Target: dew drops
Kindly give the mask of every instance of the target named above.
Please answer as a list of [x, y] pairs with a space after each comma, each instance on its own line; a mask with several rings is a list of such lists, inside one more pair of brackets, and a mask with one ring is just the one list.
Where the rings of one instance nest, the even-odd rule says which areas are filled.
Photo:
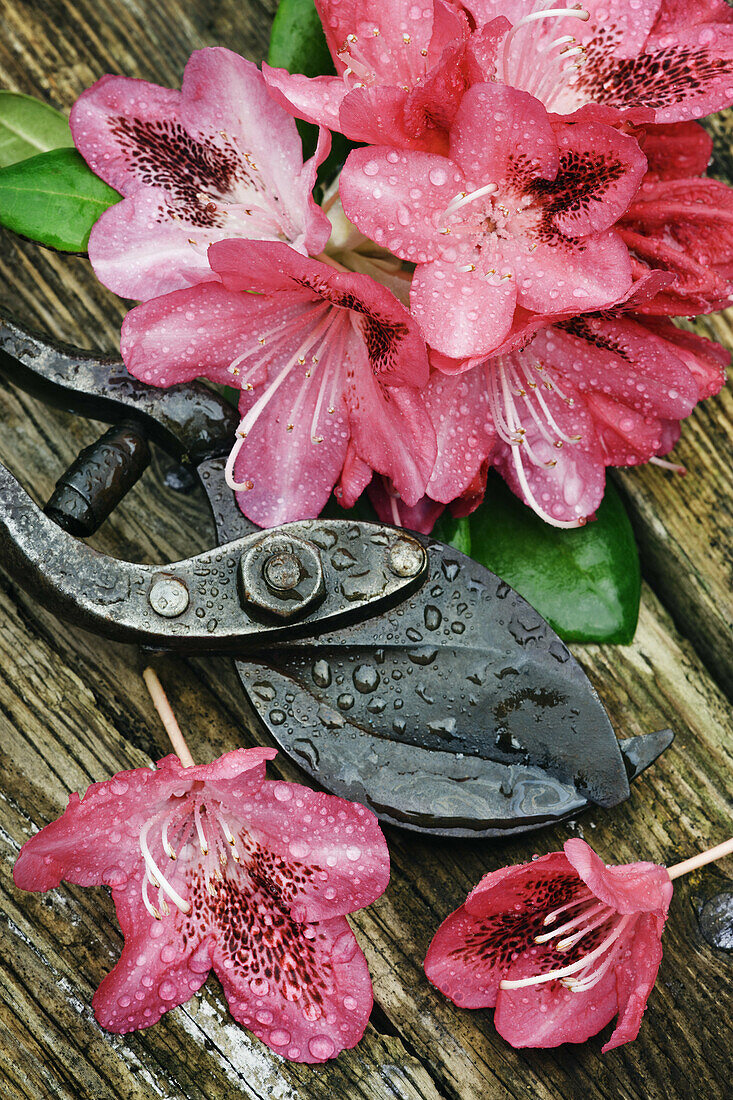
[[176, 994], [176, 986], [170, 981], [163, 981], [158, 989], [159, 996], [164, 1000], [172, 1000]]
[[358, 861], [361, 856], [361, 848], [354, 846], [349, 846], [346, 850], [346, 855], [348, 860], [352, 862]]
[[355, 686], [360, 693], [365, 694], [372, 692], [377, 688], [380, 682], [380, 675], [372, 665], [364, 664], [357, 667], [353, 674], [353, 681]]
[[175, 959], [176, 955], [175, 949], [172, 945], [168, 944], [161, 949], [160, 956], [161, 960], [165, 963], [170, 963]]
[[325, 688], [330, 685], [332, 678], [331, 668], [327, 661], [322, 659], [315, 662], [312, 673], [314, 682], [319, 687]]
[[305, 1019], [311, 1022], [314, 1022], [320, 1018], [321, 1018], [322, 1014], [321, 1008], [317, 1005], [313, 1003], [309, 1003], [303, 1007], [302, 1012]]
[[269, 983], [267, 979], [263, 977], [255, 978], [250, 981], [250, 988], [256, 996], [265, 996], [269, 991]]
[[336, 1050], [335, 1045], [330, 1037], [323, 1035], [312, 1037], [308, 1044], [308, 1048], [311, 1055], [315, 1058], [325, 1060], [333, 1056]]
[[346, 996], [343, 1001], [344, 1007], [347, 1011], [354, 1011], [358, 1008], [358, 1003], [355, 998], [350, 996]]
[[373, 160], [368, 162], [364, 165], [363, 170], [364, 174], [369, 177], [376, 177], [379, 173], [379, 164]]
[[429, 179], [432, 184], [437, 187], [444, 185], [446, 183], [448, 178], [447, 173], [442, 167], [433, 167], [429, 173]]
[[283, 782], [275, 784], [273, 791], [274, 797], [281, 802], [289, 802], [292, 798], [292, 790], [290, 785]]
[[290, 1033], [282, 1029], [275, 1029], [270, 1032], [269, 1039], [270, 1044], [277, 1047], [285, 1046], [290, 1043], [291, 1038]]

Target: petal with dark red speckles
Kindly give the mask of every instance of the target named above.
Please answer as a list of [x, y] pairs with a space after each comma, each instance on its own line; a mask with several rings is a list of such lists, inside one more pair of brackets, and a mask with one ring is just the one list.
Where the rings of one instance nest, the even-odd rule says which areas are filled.
[[310, 1063], [324, 1062], [355, 1045], [363, 1035], [373, 1004], [372, 988], [366, 961], [345, 918], [339, 918], [310, 925], [296, 925], [274, 912], [270, 913], [270, 923], [260, 923], [260, 917], [267, 915], [266, 904], [253, 915], [258, 929], [255, 937], [246, 924], [248, 913], [243, 913], [237, 950], [231, 954], [224, 943], [218, 943], [214, 951], [214, 968], [222, 984], [232, 1015], [274, 1050], [292, 1060]]

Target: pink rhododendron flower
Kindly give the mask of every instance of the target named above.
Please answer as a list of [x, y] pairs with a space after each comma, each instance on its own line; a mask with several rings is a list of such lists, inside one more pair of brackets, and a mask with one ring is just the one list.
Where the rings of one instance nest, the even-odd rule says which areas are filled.
[[389, 875], [389, 854], [375, 816], [365, 807], [291, 783], [265, 781], [265, 761], [276, 755], [274, 749], [256, 748], [231, 751], [209, 765], [186, 767], [172, 754], [159, 761], [155, 770], [139, 768], [92, 785], [81, 800], [73, 793], [63, 815], [24, 844], [13, 871], [16, 884], [24, 890], [49, 890], [64, 880], [84, 886], [109, 885], [125, 941], [121, 957], [94, 995], [94, 1011], [102, 1027], [122, 1033], [152, 1025], [169, 1009], [186, 1002], [203, 984], [212, 968], [220, 979], [233, 1016], [276, 1051], [300, 1062], [322, 1062], [360, 1041], [373, 1003], [367, 964], [344, 915], [374, 901], [385, 889]]
[[426, 493], [445, 504], [466, 493], [487, 461], [496, 466], [515, 493], [552, 526], [577, 527], [595, 513], [605, 490], [605, 467], [636, 465], [668, 451], [678, 436], [671, 426], [690, 414], [696, 403], [718, 391], [724, 383], [729, 354], [711, 340], [678, 330], [668, 321], [652, 322], [634, 315], [583, 315], [540, 331], [526, 348], [504, 355], [456, 364], [437, 355], [434, 360], [442, 373], [433, 374], [424, 398], [436, 431], [439, 451]]
[[209, 248], [210, 265], [221, 281], [170, 294], [137, 307], [126, 317], [122, 334], [122, 352], [130, 372], [142, 380], [162, 387], [201, 376], [242, 387], [240, 408], [243, 418], [226, 473], [245, 514], [263, 527], [318, 515], [341, 474], [350, 440], [362, 465], [389, 476], [406, 502], [414, 503], [423, 495], [435, 458], [435, 437], [419, 391], [428, 381], [427, 351], [415, 320], [390, 292], [368, 277], [335, 270], [318, 261], [302, 257], [286, 245], [238, 240], [216, 243]]
[[404, 259], [417, 263], [411, 291], [411, 309], [431, 346], [454, 358], [496, 351], [510, 335], [518, 307], [548, 317], [609, 307], [626, 295], [632, 283], [629, 253], [612, 227], [627, 208], [643, 178], [647, 162], [634, 139], [598, 122], [553, 125], [541, 103], [526, 93], [498, 85], [476, 85], [465, 94], [451, 128], [449, 156], [371, 146], [350, 153], [339, 186], [346, 214], [364, 233]]
[[75, 144], [94, 172], [126, 197], [103, 214], [92, 230], [88, 253], [98, 278], [121, 296], [144, 300], [216, 277], [206, 261], [209, 243], [231, 237], [285, 241], [303, 253], [320, 253], [330, 233], [329, 221], [311, 197], [317, 167], [329, 150], [330, 138], [324, 134], [314, 157], [303, 165], [301, 143], [293, 118], [271, 98], [257, 66], [225, 48], [212, 48], [195, 52], [187, 64], [180, 92], [138, 80], [106, 75], [79, 98], [72, 111], [71, 123]]
[[460, 61], [469, 33], [466, 15], [443, 0], [425, 0], [420, 4], [405, 0], [315, 0], [338, 75], [311, 78], [263, 65], [263, 73], [274, 95], [297, 116], [343, 133], [352, 140], [391, 144], [427, 150], [445, 149], [446, 129], [467, 85]]
[[619, 224], [619, 232], [631, 252], [635, 276], [653, 271], [668, 273], [672, 278], [649, 300], [639, 305], [640, 311], [654, 315], [690, 315], [726, 308], [733, 298], [733, 200], [731, 189], [724, 183], [704, 177], [712, 150], [712, 141], [697, 123], [688, 123], [661, 127], [650, 127], [641, 132], [640, 140], [648, 161], [648, 170], [641, 187]]
[[492, 28], [497, 18], [507, 19], [512, 26], [501, 33], [485, 67], [483, 80], [493, 79], [535, 95], [552, 112], [566, 116], [591, 105], [635, 114], [639, 121], [673, 122], [698, 118], [729, 106], [733, 100], [733, 28], [730, 8], [721, 0], [642, 0], [632, 5], [628, 0], [584, 0], [580, 3], [558, 4], [550, 0], [464, 0], [480, 28]]
[[508, 867], [486, 875], [461, 906], [440, 927], [429, 948], [424, 967], [429, 980], [459, 1006], [469, 1008], [496, 1006], [495, 1027], [513, 1047], [553, 1047], [565, 1042], [583, 1042], [603, 1028], [618, 1014], [617, 1026], [602, 1050], [606, 1052], [635, 1038], [662, 959], [661, 938], [673, 889], [667, 868], [647, 862], [607, 867], [585, 842], [576, 838], [565, 842], [564, 849], [519, 866]]

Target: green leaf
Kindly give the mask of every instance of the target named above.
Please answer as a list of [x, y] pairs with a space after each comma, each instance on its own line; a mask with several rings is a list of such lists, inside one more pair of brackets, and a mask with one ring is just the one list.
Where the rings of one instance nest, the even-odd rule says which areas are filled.
[[60, 251], [86, 252], [90, 230], [101, 214], [120, 199], [119, 194], [95, 175], [74, 149], [65, 148], [43, 153], [0, 170], [0, 224], [29, 239]]
[[461, 553], [471, 557], [472, 543], [470, 521], [468, 517], [456, 518], [451, 516], [446, 510], [438, 519], [431, 534], [432, 538], [451, 546]]
[[[281, 0], [273, 22], [267, 61], [271, 66], [311, 77], [336, 74], [320, 19], [313, 0]], [[331, 152], [319, 169], [318, 182], [326, 183], [333, 179], [343, 164], [349, 152], [354, 146], [341, 134], [333, 132]], [[297, 124], [303, 145], [304, 158], [312, 157], [317, 143], [317, 126], [298, 120]]]
[[312, 0], [281, 0], [273, 22], [267, 64], [311, 77], [336, 74], [318, 13]]
[[64, 115], [40, 100], [18, 93], [0, 91], [0, 169], [40, 153], [54, 149], [74, 146], [68, 120]]
[[638, 619], [641, 585], [638, 553], [631, 525], [622, 502], [613, 485], [609, 483], [596, 520], [575, 531], [550, 527], [514, 496], [498, 476], [490, 476], [484, 502], [469, 518], [472, 557], [502, 578], [532, 604], [565, 641], [627, 644], [632, 641]]

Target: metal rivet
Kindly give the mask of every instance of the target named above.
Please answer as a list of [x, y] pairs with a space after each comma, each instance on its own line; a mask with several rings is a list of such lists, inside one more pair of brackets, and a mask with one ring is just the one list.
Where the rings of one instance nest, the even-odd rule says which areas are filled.
[[391, 548], [389, 556], [389, 567], [397, 576], [405, 578], [416, 576], [422, 570], [425, 560], [425, 551], [417, 542], [403, 538], [397, 541]]
[[148, 599], [151, 606], [156, 613], [167, 618], [174, 618], [180, 615], [187, 609], [190, 599], [186, 584], [178, 578], [167, 576], [161, 576], [154, 581], [148, 595]]
[[275, 553], [268, 558], [263, 567], [263, 574], [268, 587], [276, 591], [283, 592], [292, 590], [299, 584], [303, 574], [300, 560], [294, 553], [286, 552]]

